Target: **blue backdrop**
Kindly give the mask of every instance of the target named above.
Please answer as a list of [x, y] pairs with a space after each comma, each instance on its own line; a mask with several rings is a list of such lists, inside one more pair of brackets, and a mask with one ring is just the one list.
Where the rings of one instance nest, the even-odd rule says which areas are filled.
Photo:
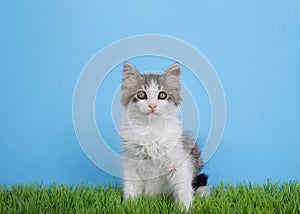
[[[275, 181], [282, 180], [300, 179], [300, 143], [299, 138], [300, 124], [299, 73], [300, 61], [300, 3], [296, 1], [273, 1], [269, 0], [239, 1], [151, 1], [147, 2], [135, 1], [126, 2], [118, 1], [73, 1], [69, 0], [57, 1], [0, 1], [0, 48], [0, 68], [1, 72], [0, 85], [0, 183], [12, 184], [21, 182], [66, 183], [76, 184], [80, 182], [103, 183], [120, 181], [99, 169], [90, 162], [81, 149], [74, 132], [72, 121], [72, 96], [77, 79], [82, 69], [89, 59], [102, 48], [115, 41], [133, 35], [150, 33], [170, 35], [186, 41], [198, 49], [209, 59], [219, 76], [225, 92], [227, 104], [227, 121], [222, 143], [213, 157], [206, 165], [205, 170], [210, 176], [210, 183], [215, 184], [221, 181], [241, 182], [245, 180], [253, 182], [262, 183], [269, 178]], [[121, 81], [121, 71], [116, 71], [107, 80], [99, 94], [96, 105], [97, 118], [105, 117], [110, 109], [105, 107], [105, 103], [110, 101], [110, 86]], [[202, 107], [200, 139], [206, 135], [209, 130], [209, 107], [206, 101], [202, 106], [200, 97], [198, 103]], [[110, 121], [103, 127], [100, 121], [98, 125], [105, 132], [109, 142], [113, 142], [111, 148], [119, 149], [119, 141]], [[170, 65], [170, 61], [161, 60], [156, 68], [165, 68]], [[183, 80], [187, 82], [194, 80], [186, 71]], [[137, 59], [136, 64], [142, 70], [148, 67]]]

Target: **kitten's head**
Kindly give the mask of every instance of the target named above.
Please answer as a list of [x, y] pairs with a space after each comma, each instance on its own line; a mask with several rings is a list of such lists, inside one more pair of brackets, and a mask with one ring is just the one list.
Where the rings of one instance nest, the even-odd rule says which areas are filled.
[[122, 87], [123, 91], [122, 98], [122, 103], [130, 112], [134, 112], [141, 115], [150, 116], [158, 115], [162, 116], [175, 115], [178, 113], [178, 108], [180, 104], [181, 100], [180, 89], [180, 65], [177, 63], [175, 63], [166, 70], [164, 74], [141, 74], [136, 70], [134, 66], [125, 61], [123, 69], [123, 82]]

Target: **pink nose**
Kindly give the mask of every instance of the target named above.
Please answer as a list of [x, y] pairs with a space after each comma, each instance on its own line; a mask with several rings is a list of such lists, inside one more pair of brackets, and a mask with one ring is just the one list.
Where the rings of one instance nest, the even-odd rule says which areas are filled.
[[153, 104], [149, 104], [148, 106], [151, 110], [153, 113], [154, 111], [157, 106], [158, 105]]

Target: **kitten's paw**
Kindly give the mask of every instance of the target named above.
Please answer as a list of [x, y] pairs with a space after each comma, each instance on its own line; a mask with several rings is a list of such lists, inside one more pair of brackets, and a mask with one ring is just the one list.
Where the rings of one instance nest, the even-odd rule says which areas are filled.
[[202, 197], [207, 196], [205, 197], [209, 197], [211, 194], [211, 190], [210, 186], [201, 186], [199, 187], [198, 187], [196, 191], [195, 191], [197, 195], [201, 196]]
[[178, 195], [178, 198], [176, 198], [176, 202], [182, 207], [181, 210], [182, 212], [183, 210], [188, 211], [190, 207], [190, 206], [192, 203], [193, 199], [193, 195], [192, 191], [188, 192], [190, 191], [186, 191], [183, 193]]
[[123, 198], [126, 200], [133, 199], [135, 196], [133, 194], [127, 193], [124, 192], [123, 194]]
[[125, 200], [135, 198], [142, 194], [143, 190], [143, 183], [138, 181], [134, 181], [126, 180], [123, 185], [123, 197]]
[[126, 200], [131, 200], [136, 198], [142, 195], [143, 194], [139, 191], [135, 190], [136, 191], [127, 192], [129, 191], [124, 191], [123, 194], [123, 198]]

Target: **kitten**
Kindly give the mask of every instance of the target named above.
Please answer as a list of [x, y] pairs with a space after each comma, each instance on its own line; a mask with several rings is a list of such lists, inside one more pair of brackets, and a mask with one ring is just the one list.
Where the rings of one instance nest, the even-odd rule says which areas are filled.
[[[203, 167], [203, 163], [200, 156], [200, 150], [188, 134], [183, 132], [178, 118], [179, 108], [181, 102], [180, 85], [180, 65], [176, 63], [169, 67], [164, 74], [145, 74], [141, 75], [130, 63], [125, 62], [123, 67], [122, 104], [124, 107], [124, 112], [122, 124], [120, 128], [120, 134], [123, 142], [124, 158], [123, 168], [124, 182], [124, 198], [126, 199], [135, 197], [144, 194], [150, 195], [163, 194], [169, 194], [173, 196], [177, 202], [183, 205], [187, 210], [193, 199], [193, 192], [199, 190], [204, 194], [209, 194], [206, 190], [207, 176], [204, 174], [198, 174]], [[202, 185], [204, 189], [200, 189]]]

